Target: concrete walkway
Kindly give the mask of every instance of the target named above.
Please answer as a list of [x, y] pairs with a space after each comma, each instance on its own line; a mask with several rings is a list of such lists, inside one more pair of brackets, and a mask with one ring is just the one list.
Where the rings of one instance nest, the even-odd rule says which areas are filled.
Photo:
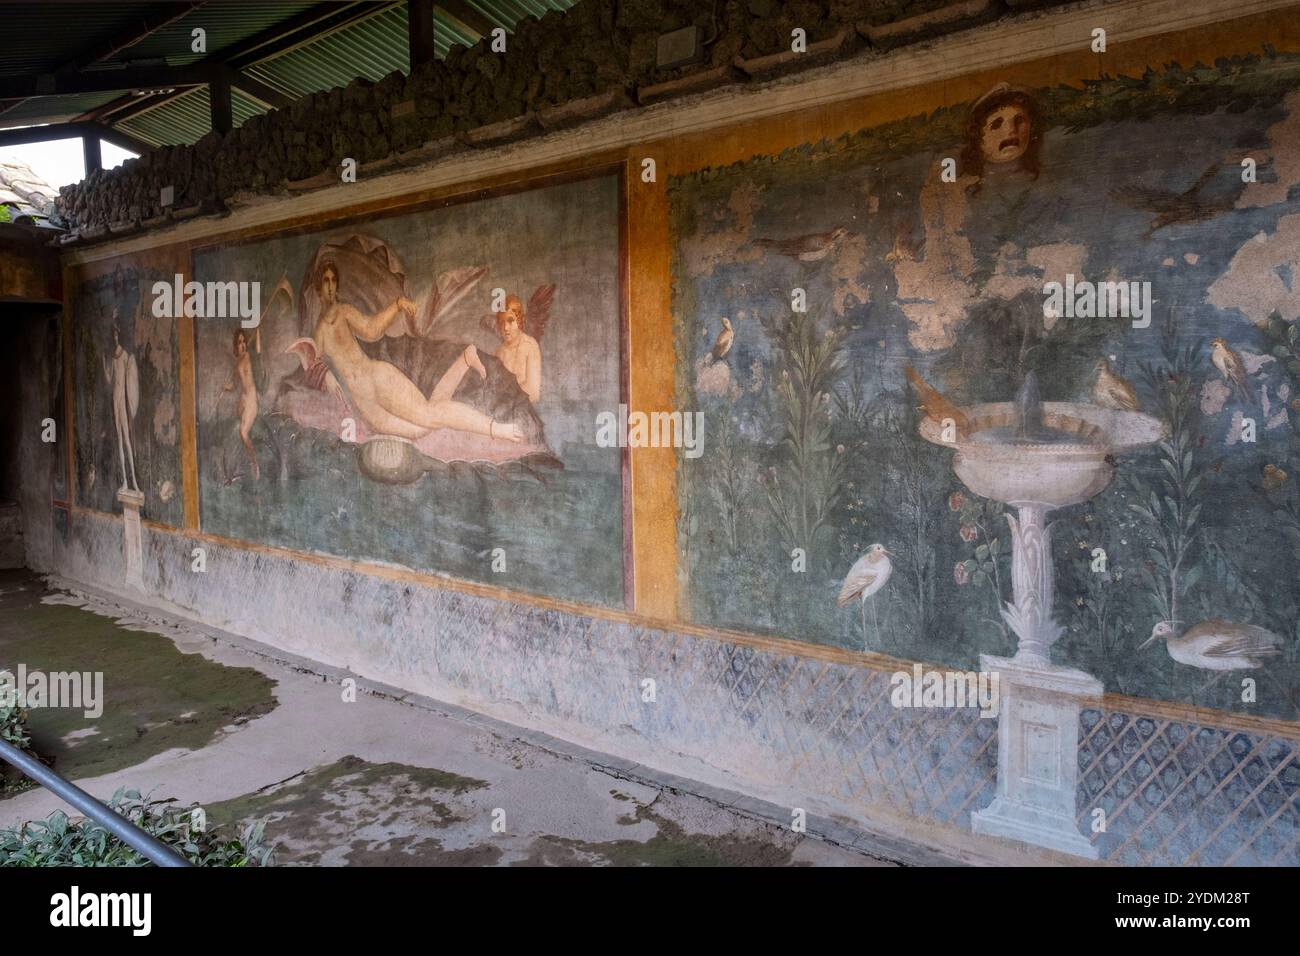
[[[919, 848], [880, 840], [827, 821], [809, 820], [809, 833], [792, 833], [787, 810], [675, 779], [655, 779], [652, 771], [434, 702], [368, 692], [364, 684], [350, 702], [337, 682], [256, 644], [219, 639], [188, 623], [166, 621], [101, 596], [52, 590], [29, 572], [0, 575], [0, 668], [12, 668], [20, 651], [27, 666], [98, 668], [104, 670], [106, 709], [98, 722], [75, 712], [32, 711], [33, 737], [41, 752], [56, 751], [55, 768], [103, 799], [122, 786], [202, 805], [216, 824], [264, 819], [280, 865], [816, 865], [861, 866], [946, 862]], [[0, 800], [0, 827], [40, 818], [61, 804], [47, 792], [37, 788]], [[140, 673], [166, 688], [166, 709], [141, 721]]]

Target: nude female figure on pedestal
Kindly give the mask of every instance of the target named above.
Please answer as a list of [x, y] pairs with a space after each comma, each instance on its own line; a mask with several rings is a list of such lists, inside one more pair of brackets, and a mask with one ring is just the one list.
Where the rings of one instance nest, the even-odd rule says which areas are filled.
[[110, 357], [103, 359], [104, 372], [112, 392], [113, 412], [118, 448], [118, 455], [122, 470], [123, 480], [120, 491], [139, 491], [134, 468], [134, 455], [130, 429], [139, 404], [139, 387], [138, 372], [135, 357], [124, 349], [120, 340], [120, 332], [115, 313], [112, 330], [113, 340], [113, 350]]

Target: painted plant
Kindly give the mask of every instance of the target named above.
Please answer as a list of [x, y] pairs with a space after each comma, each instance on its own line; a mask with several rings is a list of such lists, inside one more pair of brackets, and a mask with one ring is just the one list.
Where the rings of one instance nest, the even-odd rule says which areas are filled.
[[[977, 101], [672, 181], [679, 404], [702, 409], [725, 444], [679, 466], [679, 496], [691, 532], [679, 538], [690, 615], [695, 621], [968, 668], [982, 655], [1014, 653], [1012, 545], [1025, 516], [957, 479], [951, 450], [921, 437], [946, 425], [967, 438], [988, 426], [981, 403], [1013, 403], [1032, 377], [1044, 402], [1009, 405], [1025, 436], [1025, 409], [1076, 407], [1104, 423], [1142, 415], [1156, 430], [1106, 461], [1116, 476], [1092, 496], [1049, 513], [1054, 620], [1061, 630], [1051, 657], [1099, 676], [1111, 691], [1292, 719], [1300, 718], [1300, 496], [1296, 459], [1300, 452], [1300, 303], [1291, 272], [1300, 253], [1300, 170], [1290, 158], [1300, 146], [1300, 57], [1263, 54], [1042, 90], [1000, 83]], [[876, 543], [886, 550], [889, 574], [864, 602], [838, 600]], [[716, 355], [720, 327], [731, 335], [723, 355]]]

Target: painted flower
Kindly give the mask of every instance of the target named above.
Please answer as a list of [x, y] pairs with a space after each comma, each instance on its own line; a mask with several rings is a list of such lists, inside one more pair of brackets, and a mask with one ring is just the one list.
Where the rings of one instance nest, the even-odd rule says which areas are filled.
[[960, 491], [951, 493], [948, 500], [949, 509], [954, 512], [959, 511], [964, 505], [966, 500], [964, 494]]
[[836, 453], [842, 455], [845, 451], [845, 447], [842, 443], [836, 446]]
[[1263, 468], [1263, 485], [1266, 490], [1272, 491], [1282, 487], [1288, 478], [1287, 472], [1270, 463]]
[[955, 581], [959, 585], [965, 585], [969, 579], [969, 575], [964, 561], [955, 564], [953, 572]]
[[978, 529], [976, 525], [972, 523], [963, 523], [960, 527], [960, 535], [964, 542], [971, 543], [977, 539], [978, 533]]

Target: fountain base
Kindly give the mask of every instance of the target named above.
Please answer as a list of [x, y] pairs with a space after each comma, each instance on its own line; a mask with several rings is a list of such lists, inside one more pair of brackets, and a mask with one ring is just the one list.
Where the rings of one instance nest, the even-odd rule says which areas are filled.
[[972, 829], [977, 833], [1004, 837], [1090, 859], [1098, 859], [1098, 848], [1079, 832], [1076, 820], [1076, 796], [1078, 779], [1077, 746], [1080, 712], [1084, 701], [1099, 697], [1103, 689], [1101, 682], [1082, 671], [1038, 663], [981, 655], [981, 669], [999, 674], [998, 781], [997, 795], [989, 806], [972, 814]]
[[123, 506], [123, 524], [124, 530], [123, 553], [125, 573], [125, 583], [127, 587], [139, 591], [144, 591], [143, 575], [142, 538], [140, 511], [144, 503], [144, 496], [142, 492], [131, 489], [124, 488], [118, 490], [117, 499]]

